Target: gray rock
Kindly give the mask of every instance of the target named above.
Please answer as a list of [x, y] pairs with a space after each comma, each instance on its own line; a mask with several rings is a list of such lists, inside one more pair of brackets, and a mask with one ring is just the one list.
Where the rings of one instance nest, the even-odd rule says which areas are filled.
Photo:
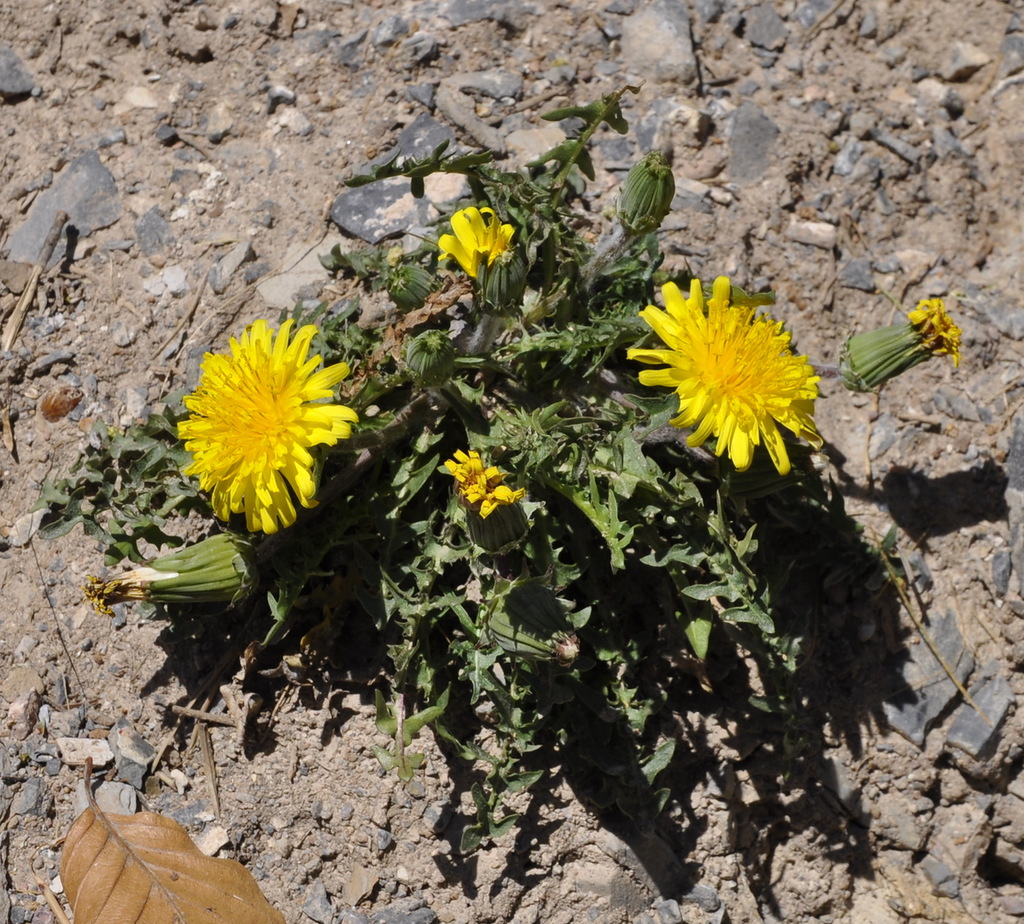
[[1000, 62], [997, 76], [1000, 80], [1016, 74], [1024, 69], [1024, 35], [1018, 34], [1012, 34], [1005, 37], [1000, 49]]
[[879, 814], [871, 827], [876, 833], [898, 847], [913, 851], [922, 850], [931, 831], [931, 825], [913, 813], [908, 805], [906, 795], [898, 792], [886, 792], [877, 799], [876, 805]]
[[461, 90], [469, 90], [494, 99], [513, 98], [519, 98], [523, 89], [523, 80], [519, 75], [503, 69], [490, 69], [488, 70], [454, 75], [448, 79], [448, 83]]
[[1012, 574], [1012, 558], [1010, 552], [1006, 549], [999, 549], [993, 554], [992, 563], [992, 576], [994, 588], [998, 596], [1005, 597], [1009, 590], [1010, 579]]
[[140, 249], [148, 256], [162, 252], [174, 243], [174, 235], [170, 225], [164, 218], [157, 206], [153, 206], [136, 221], [136, 233]]
[[915, 164], [920, 160], [921, 152], [915, 147], [890, 133], [875, 129], [871, 136], [876, 142], [894, 153], [908, 163]]
[[849, 136], [837, 154], [833, 169], [834, 173], [841, 176], [847, 176], [851, 174], [857, 162], [864, 152], [864, 145], [856, 136]]
[[436, 37], [423, 31], [417, 31], [403, 41], [401, 45], [401, 51], [415, 64], [425, 64], [435, 59], [439, 52], [439, 43]]
[[448, 802], [434, 802], [425, 807], [422, 817], [423, 823], [432, 834], [439, 835], [448, 827], [452, 817], [452, 808]]
[[991, 57], [975, 45], [963, 42], [954, 42], [948, 58], [940, 70], [940, 74], [945, 80], [958, 82], [966, 80], [983, 67], [991, 62]]
[[[905, 660], [899, 667], [903, 686], [883, 703], [883, 709], [889, 725], [913, 743], [921, 747], [929, 727], [958, 692], [956, 685], [948, 676], [928, 644], [923, 643], [906, 647]], [[974, 657], [965, 645], [956, 621], [956, 615], [952, 609], [934, 613], [926, 629], [932, 642], [960, 683], [964, 682], [974, 668]]]
[[441, 14], [455, 27], [470, 23], [488, 20], [505, 25], [517, 31], [525, 28], [529, 20], [529, 7], [521, 0], [450, 0], [440, 8]]
[[41, 817], [46, 816], [52, 804], [53, 800], [49, 790], [41, 778], [33, 776], [24, 780], [10, 804], [9, 812], [11, 816], [30, 815]]
[[942, 385], [935, 390], [933, 397], [936, 409], [941, 413], [957, 419], [977, 422], [981, 422], [991, 415], [989, 411], [977, 403], [966, 392], [948, 385]]
[[731, 179], [740, 184], [748, 184], [758, 181], [768, 169], [779, 130], [775, 123], [757, 106], [750, 102], [745, 102], [734, 112], [731, 135], [729, 141], [730, 156], [728, 169]]
[[946, 864], [931, 854], [927, 854], [920, 863], [920, 867], [933, 886], [934, 894], [950, 898], [956, 898], [960, 891], [959, 883], [954, 873]]
[[717, 22], [724, 12], [725, 6], [724, 0], [695, 0], [694, 4], [694, 8], [702, 21], [706, 23]]
[[0, 98], [6, 99], [16, 99], [29, 95], [35, 87], [35, 82], [25, 67], [19, 56], [9, 46], [0, 46]]
[[851, 288], [871, 293], [876, 289], [870, 259], [864, 258], [856, 258], [848, 261], [840, 268], [838, 275], [838, 283], [847, 288]]
[[437, 920], [437, 915], [432, 909], [422, 907], [411, 911], [405, 911], [398, 909], [384, 909], [373, 912], [370, 918], [370, 924], [434, 924]]
[[154, 747], [132, 728], [126, 719], [121, 719], [109, 733], [108, 738], [114, 757], [119, 779], [141, 789], [145, 775], [148, 773], [149, 764], [156, 752]]
[[336, 924], [369, 924], [369, 918], [362, 913], [353, 909], [344, 909], [341, 914]]
[[877, 11], [874, 7], [870, 7], [864, 13], [858, 32], [859, 36], [866, 39], [872, 39], [876, 37], [878, 28], [878, 20]]
[[[946, 738], [947, 743], [964, 751], [973, 758], [982, 759], [993, 751], [998, 741], [1000, 726], [1014, 700], [1014, 694], [1005, 678], [999, 674], [999, 665], [995, 661], [986, 665], [984, 677], [969, 688], [969, 694], [977, 709], [966, 701], [958, 707]], [[978, 708], [984, 715], [979, 714]]]
[[427, 110], [433, 110], [435, 106], [436, 89], [436, 85], [429, 83], [421, 84], [410, 84], [405, 87], [405, 91], [407, 96], [423, 105]]
[[[696, 82], [698, 74], [697, 63], [692, 43], [689, 15], [685, 4], [668, 0], [652, 0], [624, 19], [622, 25], [621, 58], [629, 63], [629, 69], [646, 78], [689, 86]], [[651, 50], [657, 48], [659, 53], [651, 55]]]
[[242, 265], [255, 259], [255, 253], [249, 240], [244, 240], [237, 243], [228, 253], [221, 257], [211, 269], [208, 281], [211, 288], [216, 294], [222, 294], [227, 288], [234, 274]]
[[335, 198], [330, 211], [330, 218], [342, 230], [369, 243], [376, 243], [386, 236], [429, 222], [431, 205], [424, 199], [416, 199], [411, 193], [409, 180], [402, 178], [394, 178], [343, 191]]
[[[52, 187], [39, 195], [33, 204], [24, 223], [11, 234], [8, 245], [10, 260], [34, 263], [38, 258], [40, 249], [58, 211], [63, 209], [69, 216], [69, 223], [75, 227], [80, 237], [87, 237], [95, 231], [113, 224], [121, 216], [122, 208], [113, 174], [101, 163], [98, 152], [91, 150], [74, 159], [59, 176]], [[51, 266], [61, 259], [64, 249], [65, 231], [51, 261]]]
[[1024, 594], [1024, 415], [1017, 414], [1014, 420], [1007, 460], [1007, 486], [1005, 492], [1011, 536], [1010, 552], [1014, 571], [1017, 575], [1020, 593]]
[[746, 27], [745, 36], [755, 46], [771, 51], [779, 51], [785, 46], [788, 35], [788, 31], [785, 23], [775, 10], [773, 4], [763, 3], [751, 8], [746, 15]]
[[805, 28], [809, 28], [817, 23], [818, 20], [834, 6], [833, 0], [808, 0], [797, 8], [795, 15], [798, 22]]
[[290, 106], [295, 104], [297, 99], [296, 93], [287, 87], [280, 85], [273, 85], [268, 91], [268, 114], [273, 114], [280, 105], [286, 105]]
[[331, 924], [333, 917], [333, 910], [325, 887], [322, 881], [318, 881], [312, 885], [307, 894], [307, 898], [302, 907], [304, 914], [319, 924]]
[[997, 293], [987, 293], [972, 302], [973, 306], [980, 312], [984, 314], [1000, 333], [1018, 341], [1024, 339], [1024, 312], [1019, 305], [1006, 301], [1000, 300]]
[[673, 899], [662, 899], [654, 902], [654, 909], [658, 917], [659, 924], [682, 924], [683, 919], [678, 902]]
[[401, 16], [396, 14], [391, 14], [371, 31], [370, 40], [371, 44], [380, 47], [393, 45], [409, 32], [409, 22]]
[[[452, 151], [456, 138], [451, 129], [425, 112], [420, 112], [411, 123], [401, 130], [396, 139], [396, 149], [408, 157], [421, 157], [428, 154], [444, 141], [449, 141], [448, 153]], [[391, 151], [388, 156], [393, 156], [395, 152]]]

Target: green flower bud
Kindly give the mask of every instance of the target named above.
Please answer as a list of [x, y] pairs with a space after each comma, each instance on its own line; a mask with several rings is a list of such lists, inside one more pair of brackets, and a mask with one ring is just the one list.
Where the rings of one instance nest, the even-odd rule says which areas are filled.
[[417, 265], [405, 265], [397, 267], [388, 274], [387, 281], [387, 290], [390, 297], [397, 307], [404, 311], [410, 311], [422, 307], [433, 286], [435, 276], [426, 269]]
[[155, 602], [236, 602], [249, 594], [258, 581], [254, 550], [248, 539], [230, 533], [220, 533], [156, 559], [147, 566], [125, 573], [107, 582], [91, 576], [84, 592], [96, 611], [105, 615], [113, 615], [111, 608], [113, 604], [137, 600]]
[[485, 518], [474, 509], [466, 509], [468, 534], [475, 545], [490, 553], [498, 554], [510, 550], [525, 538], [529, 528], [527, 517], [520, 504], [512, 503], [495, 507]]
[[408, 341], [405, 348], [405, 360], [406, 364], [415, 377], [418, 384], [425, 387], [434, 387], [442, 385], [449, 381], [453, 372], [456, 352], [448, 334], [439, 330], [431, 330], [418, 335]]
[[618, 209], [618, 218], [623, 227], [632, 235], [646, 234], [657, 229], [669, 212], [675, 193], [675, 183], [674, 176], [666, 158], [658, 151], [651, 151], [629, 171], [621, 192]]
[[572, 664], [579, 655], [579, 643], [562, 603], [549, 586], [534, 578], [515, 584], [495, 601], [487, 617], [486, 632], [491, 641], [508, 653], [530, 660], [555, 660], [564, 667]]
[[498, 311], [519, 307], [522, 302], [526, 284], [527, 270], [525, 260], [517, 249], [509, 249], [498, 255], [490, 265], [482, 267], [478, 279], [480, 290], [486, 303]]

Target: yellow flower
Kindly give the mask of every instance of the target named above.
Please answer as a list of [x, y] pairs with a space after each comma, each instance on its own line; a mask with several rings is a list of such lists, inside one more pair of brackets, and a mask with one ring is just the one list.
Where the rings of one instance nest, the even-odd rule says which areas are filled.
[[817, 447], [822, 443], [812, 418], [818, 379], [805, 357], [791, 354], [789, 332], [766, 316], [754, 316], [754, 308], [731, 304], [731, 284], [727, 277], [716, 278], [705, 315], [705, 301], [699, 280], [693, 279], [688, 300], [673, 282], [662, 287], [666, 311], [649, 304], [640, 314], [666, 344], [668, 349], [630, 349], [627, 357], [648, 364], [665, 364], [667, 368], [642, 371], [639, 378], [644, 385], [672, 387], [679, 396], [679, 415], [670, 422], [677, 427], [697, 426], [686, 442], [695, 448], [711, 436], [717, 437], [716, 454], [728, 453], [738, 471], [745, 471], [752, 463], [754, 448], [763, 442], [779, 474], [788, 474], [791, 466], [779, 423]]
[[245, 512], [248, 530], [272, 533], [295, 522], [296, 516], [293, 494], [305, 508], [315, 506], [314, 460], [308, 448], [318, 445], [332, 445], [349, 436], [358, 414], [342, 404], [314, 403], [333, 396], [332, 388], [348, 375], [349, 365], [340, 362], [315, 372], [321, 357], [307, 358], [316, 326], [304, 325], [289, 344], [292, 320], [284, 322], [275, 338], [266, 320], [258, 320], [246, 330], [240, 341], [230, 338], [231, 356], [207, 353], [203, 362], [201, 381], [197, 390], [183, 401], [191, 416], [179, 424], [178, 431], [194, 460], [184, 471], [199, 478], [201, 489], [210, 492], [215, 515], [226, 521], [232, 513]]
[[943, 300], [938, 298], [919, 301], [917, 308], [908, 313], [908, 318], [921, 337], [922, 345], [932, 353], [948, 353], [952, 357], [955, 367], [959, 367], [960, 355], [959, 350], [962, 331], [951, 319], [946, 311]]
[[443, 234], [438, 241], [442, 259], [455, 258], [469, 276], [476, 278], [483, 261], [489, 267], [499, 255], [509, 249], [514, 230], [512, 224], [501, 224], [494, 211], [487, 207], [479, 209], [472, 207], [454, 213], [450, 221], [455, 235]]
[[485, 468], [479, 453], [473, 449], [467, 453], [458, 449], [453, 460], [446, 461], [445, 465], [457, 481], [456, 487], [460, 502], [468, 508], [478, 513], [481, 518], [486, 518], [499, 506], [515, 504], [525, 496], [525, 489], [514, 490], [501, 483], [506, 476], [495, 467]]

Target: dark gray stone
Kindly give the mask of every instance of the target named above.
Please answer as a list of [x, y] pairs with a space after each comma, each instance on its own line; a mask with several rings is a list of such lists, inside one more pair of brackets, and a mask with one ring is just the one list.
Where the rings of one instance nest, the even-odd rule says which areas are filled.
[[344, 909], [341, 914], [336, 924], [369, 924], [369, 918], [362, 913], [353, 909]]
[[1024, 35], [1018, 34], [1012, 34], [1005, 37], [1000, 48], [1000, 62], [997, 77], [1001, 79], [1014, 75], [1024, 69]]
[[32, 92], [35, 86], [35, 82], [18, 55], [9, 46], [0, 46], [0, 98], [6, 99], [16, 99], [27, 96]]
[[[928, 729], [952, 698], [958, 694], [957, 686], [947, 674], [927, 643], [908, 646], [904, 653], [905, 660], [899, 667], [903, 685], [883, 705], [884, 714], [891, 727], [920, 747], [923, 743]], [[936, 612], [925, 630], [946, 664], [960, 683], [964, 683], [974, 668], [974, 657], [964, 643], [953, 610], [947, 609], [943, 612]]]
[[[445, 140], [449, 142], [448, 154], [454, 149], [456, 137], [450, 128], [432, 117], [429, 113], [422, 112], [397, 135], [396, 148], [404, 155], [410, 157], [421, 157], [427, 155]], [[391, 151], [389, 156], [393, 156], [395, 152]]]
[[331, 924], [333, 917], [333, 910], [325, 887], [322, 881], [317, 881], [310, 888], [302, 908], [304, 914], [319, 924]]
[[839, 269], [838, 278], [839, 284], [847, 288], [851, 288], [871, 293], [876, 289], [870, 259], [866, 258], [856, 258], [848, 261]]
[[941, 413], [958, 419], [976, 422], [982, 422], [991, 416], [988, 410], [974, 401], [969, 395], [958, 388], [947, 385], [942, 385], [935, 390], [933, 397], [936, 409]]
[[730, 151], [729, 172], [731, 179], [740, 184], [748, 184], [758, 181], [768, 169], [779, 130], [775, 123], [757, 106], [750, 102], [745, 102], [733, 113], [733, 124], [729, 144]]
[[847, 176], [851, 174], [857, 162], [864, 151], [864, 144], [856, 137], [850, 135], [844, 143], [837, 155], [833, 169], [834, 173], [841, 176]]
[[433, 834], [440, 835], [448, 826], [452, 817], [452, 808], [447, 802], [434, 802], [425, 807], [422, 818], [425, 825]]
[[785, 45], [789, 34], [785, 23], [775, 10], [773, 5], [769, 3], [763, 3], [751, 8], [746, 15], [746, 27], [745, 36], [755, 46], [771, 51], [780, 51]]
[[136, 221], [136, 233], [139, 246], [143, 253], [149, 256], [163, 251], [174, 243], [174, 234], [168, 222], [164, 219], [157, 206], [153, 206]]
[[[69, 223], [75, 227], [80, 237], [87, 237], [96, 230], [113, 224], [121, 215], [122, 207], [113, 175], [102, 163], [97, 152], [91, 150], [74, 159], [57, 178], [53, 186], [38, 196], [32, 206], [24, 223], [11, 234], [9, 241], [9, 260], [33, 263], [38, 259], [40, 249], [58, 211], [63, 209], [69, 216]], [[51, 265], [59, 261], [64, 253], [65, 230], [51, 260]]]
[[426, 199], [417, 199], [412, 196], [409, 179], [394, 178], [343, 191], [335, 198], [330, 211], [330, 218], [342, 230], [369, 243], [377, 243], [385, 237], [421, 225], [425, 225], [429, 221], [431, 208]]
[[420, 103], [427, 109], [432, 111], [435, 107], [436, 85], [428, 83], [421, 84], [410, 84], [405, 87], [406, 94], [412, 99]]
[[968, 702], [964, 702], [958, 707], [946, 738], [947, 744], [959, 748], [974, 758], [983, 758], [993, 752], [998, 741], [1000, 726], [1014, 700], [1014, 694], [1005, 678], [999, 674], [998, 662], [991, 662], [986, 666], [983, 678], [970, 687], [969, 694], [977, 709]]

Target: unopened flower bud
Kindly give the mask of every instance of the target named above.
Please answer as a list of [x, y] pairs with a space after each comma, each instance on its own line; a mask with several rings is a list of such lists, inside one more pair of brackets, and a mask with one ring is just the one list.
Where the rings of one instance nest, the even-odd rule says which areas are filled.
[[508, 653], [530, 660], [555, 660], [563, 666], [570, 666], [579, 655], [579, 642], [562, 603], [551, 588], [536, 579], [530, 579], [515, 584], [495, 601], [488, 615], [486, 629], [491, 640]]
[[620, 196], [618, 210], [619, 221], [631, 235], [642, 235], [656, 230], [669, 212], [675, 193], [675, 180], [669, 163], [660, 151], [652, 151], [646, 155], [629, 171]]
[[387, 279], [387, 290], [390, 297], [397, 307], [404, 311], [410, 311], [422, 307], [433, 286], [434, 276], [423, 267], [415, 265], [405, 265], [398, 267], [389, 273]]
[[494, 309], [500, 311], [521, 306], [526, 283], [527, 269], [525, 261], [517, 249], [509, 249], [498, 255], [490, 265], [482, 268], [478, 277], [485, 302]]
[[426, 387], [434, 387], [442, 385], [449, 381], [454, 369], [455, 349], [448, 334], [439, 330], [431, 330], [420, 334], [408, 341], [405, 348], [405, 361], [419, 385]]

